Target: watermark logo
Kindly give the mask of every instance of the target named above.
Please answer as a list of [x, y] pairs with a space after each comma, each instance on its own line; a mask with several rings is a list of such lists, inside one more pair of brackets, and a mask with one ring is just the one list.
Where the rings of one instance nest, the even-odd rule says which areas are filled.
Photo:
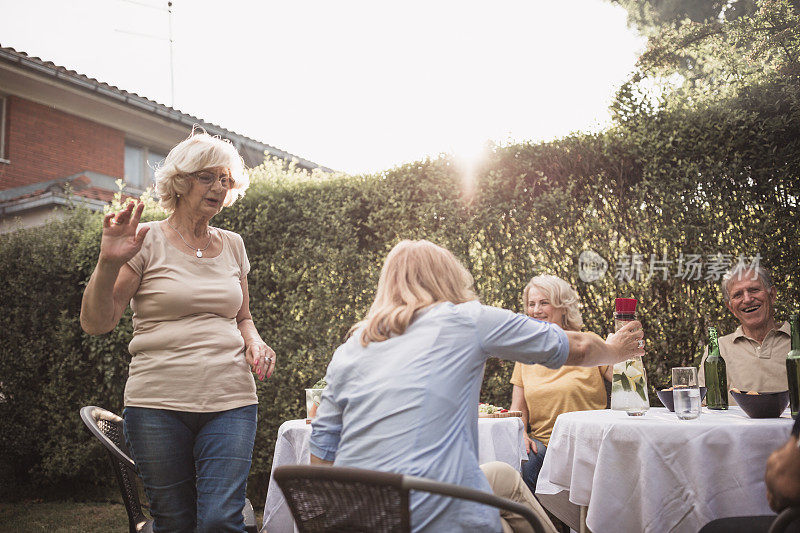
[[[665, 281], [670, 277], [687, 281], [707, 281], [718, 282], [724, 274], [733, 268], [743, 268], [747, 271], [759, 266], [761, 258], [760, 254], [748, 257], [742, 255], [736, 256], [720, 253], [703, 255], [699, 254], [680, 254], [677, 258], [671, 259], [665, 254], [659, 257], [655, 254], [650, 254], [649, 258], [642, 254], [621, 254], [614, 263], [612, 274], [615, 280], [622, 283], [637, 281], [649, 281], [654, 277]], [[609, 269], [609, 263], [594, 250], [585, 250], [580, 253], [578, 260], [578, 276], [584, 283], [592, 283], [604, 277]]]
[[592, 250], [583, 250], [579, 256], [578, 261], [578, 273], [581, 280], [586, 283], [591, 283], [598, 280], [604, 276], [608, 268], [608, 262], [601, 256]]

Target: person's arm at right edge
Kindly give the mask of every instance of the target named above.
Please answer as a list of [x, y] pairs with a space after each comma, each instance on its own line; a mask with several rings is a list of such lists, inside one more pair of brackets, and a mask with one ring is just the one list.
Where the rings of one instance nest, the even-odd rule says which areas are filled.
[[767, 462], [765, 478], [767, 489], [767, 499], [770, 506], [775, 512], [779, 512], [787, 507], [800, 505], [800, 450], [798, 446], [798, 433], [800, 429], [800, 417], [798, 417], [788, 441], [780, 448], [772, 453]]
[[605, 341], [599, 335], [589, 332], [581, 332], [565, 331], [569, 344], [569, 352], [565, 365], [576, 366], [595, 366], [610, 365], [627, 360], [635, 356], [644, 356], [644, 349], [639, 347], [639, 342], [643, 337], [641, 322], [635, 321], [630, 321]]

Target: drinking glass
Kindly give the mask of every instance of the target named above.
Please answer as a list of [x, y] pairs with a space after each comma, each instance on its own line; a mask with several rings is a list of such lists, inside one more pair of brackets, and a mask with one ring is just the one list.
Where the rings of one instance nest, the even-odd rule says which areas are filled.
[[306, 395], [307, 418], [312, 419], [315, 417], [317, 409], [320, 405], [322, 393], [324, 389], [305, 389]]
[[701, 401], [698, 383], [697, 368], [693, 367], [678, 367], [672, 369], [672, 374], [673, 396], [675, 412], [678, 418], [682, 420], [689, 420], [698, 418], [700, 414], [700, 407]]

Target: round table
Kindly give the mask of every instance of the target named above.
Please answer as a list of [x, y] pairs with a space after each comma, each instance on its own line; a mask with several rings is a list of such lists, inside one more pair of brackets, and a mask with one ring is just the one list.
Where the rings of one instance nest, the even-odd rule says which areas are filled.
[[[478, 418], [479, 464], [494, 461], [503, 461], [520, 470], [522, 461], [527, 459], [523, 441], [523, 425], [520, 417], [509, 417], [507, 418]], [[285, 421], [279, 428], [272, 465], [273, 470], [279, 466], [293, 464], [308, 464], [310, 460], [309, 445], [311, 426], [305, 419]], [[290, 533], [295, 531], [293, 519], [280, 489], [271, 475], [264, 510], [264, 525], [270, 533]]]
[[751, 419], [737, 406], [725, 411], [711, 411], [704, 407], [698, 419], [683, 422], [665, 408], [652, 408], [642, 417], [629, 417], [622, 411], [603, 410], [566, 413], [557, 418], [537, 485], [537, 494], [556, 494], [568, 490], [571, 503], [587, 507], [586, 524], [593, 533], [616, 532], [695, 532], [712, 519], [733, 516], [773, 514], [767, 503], [764, 476], [767, 457], [788, 439], [793, 422], [787, 410], [779, 419]]

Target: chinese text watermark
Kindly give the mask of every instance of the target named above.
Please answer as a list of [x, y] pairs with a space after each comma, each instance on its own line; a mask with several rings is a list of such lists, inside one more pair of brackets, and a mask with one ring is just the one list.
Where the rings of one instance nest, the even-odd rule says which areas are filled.
[[[688, 254], [680, 253], [677, 258], [671, 258], [664, 254], [660, 256], [653, 254], [647, 256], [643, 254], [622, 254], [613, 264], [612, 276], [619, 282], [648, 281], [653, 278], [665, 280], [671, 277], [688, 281], [719, 281], [725, 273], [734, 268], [743, 268], [747, 271], [760, 266], [761, 255], [749, 256], [717, 253], [713, 254]], [[583, 282], [591, 283], [604, 277], [609, 271], [609, 262], [594, 250], [583, 250], [578, 259], [578, 276]]]

